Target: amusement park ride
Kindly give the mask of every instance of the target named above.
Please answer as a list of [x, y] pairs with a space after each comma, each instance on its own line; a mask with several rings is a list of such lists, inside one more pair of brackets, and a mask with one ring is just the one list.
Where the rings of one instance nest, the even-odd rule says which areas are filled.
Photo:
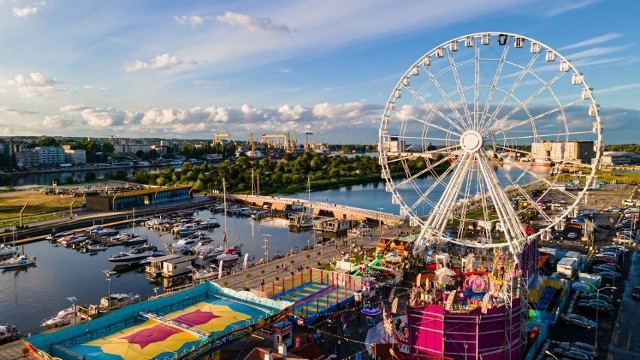
[[[519, 359], [525, 353], [529, 278], [536, 274], [537, 239], [546, 238], [557, 223], [575, 211], [594, 181], [594, 174], [600, 162], [603, 129], [597, 104], [583, 76], [570, 61], [552, 48], [538, 41], [518, 34], [486, 32], [466, 35], [444, 42], [422, 56], [408, 68], [392, 90], [383, 114], [379, 131], [379, 159], [387, 191], [392, 194], [392, 203], [400, 205], [400, 213], [422, 229], [412, 248], [415, 254], [438, 263], [435, 276], [419, 276], [411, 293], [407, 312], [408, 332], [396, 336], [410, 358]], [[513, 153], [522, 158], [535, 159], [531, 143], [554, 140], [563, 149], [575, 149], [577, 141], [590, 147], [590, 161], [584, 162], [568, 153], [542, 169], [531, 164], [512, 160]], [[563, 169], [569, 168], [582, 170], [584, 187], [579, 191], [568, 191], [556, 185]], [[543, 205], [543, 199], [562, 197], [568, 202], [559, 215]], [[526, 225], [523, 214], [544, 219], [546, 225], [536, 230]], [[513, 205], [513, 197], [518, 197], [535, 206], [522, 209]], [[415, 201], [401, 194], [411, 188], [419, 195]], [[452, 270], [451, 261], [460, 258], [459, 274]], [[404, 178], [398, 179], [392, 169], [403, 168]], [[572, 122], [572, 114], [591, 121]], [[427, 207], [429, 215], [418, 213]], [[468, 235], [471, 226], [475, 236]], [[428, 176], [434, 181], [423, 181]]]

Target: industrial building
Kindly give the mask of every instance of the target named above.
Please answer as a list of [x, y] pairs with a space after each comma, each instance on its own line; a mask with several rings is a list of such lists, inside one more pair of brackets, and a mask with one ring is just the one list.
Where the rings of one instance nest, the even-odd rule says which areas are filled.
[[189, 200], [191, 196], [191, 186], [177, 186], [173, 187], [162, 187], [144, 189], [125, 192], [124, 191], [113, 194], [87, 193], [86, 198], [86, 210], [109, 211], [119, 211], [130, 210], [134, 208], [140, 209], [145, 207], [169, 203], [177, 201]]

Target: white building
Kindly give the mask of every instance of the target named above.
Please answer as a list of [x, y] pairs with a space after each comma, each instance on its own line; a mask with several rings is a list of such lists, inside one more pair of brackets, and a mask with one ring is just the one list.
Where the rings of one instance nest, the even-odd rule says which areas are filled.
[[65, 153], [63, 148], [59, 146], [44, 146], [42, 147], [38, 147], [34, 150], [38, 151], [39, 157], [39, 165], [45, 167], [57, 166], [58, 165], [65, 162]]
[[86, 164], [86, 151], [82, 149], [73, 150], [69, 149], [65, 149], [65, 162], [75, 164]]
[[640, 164], [640, 156], [634, 153], [628, 152], [603, 152], [603, 155], [601, 159], [602, 165], [621, 165]]

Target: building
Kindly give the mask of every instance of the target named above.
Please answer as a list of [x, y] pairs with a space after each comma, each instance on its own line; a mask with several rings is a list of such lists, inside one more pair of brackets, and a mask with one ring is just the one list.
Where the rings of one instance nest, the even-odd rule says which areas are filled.
[[594, 141], [573, 141], [571, 142], [533, 142], [531, 148], [531, 156], [533, 161], [569, 162], [578, 162], [589, 165], [595, 156]]
[[29, 168], [36, 167], [40, 166], [40, 162], [39, 153], [36, 149], [24, 149], [26, 150], [16, 152], [15, 154], [17, 166], [25, 168]]
[[76, 164], [86, 164], [86, 151], [82, 149], [73, 150], [69, 149], [65, 149], [65, 162], [78, 165]]
[[604, 152], [601, 159], [602, 165], [625, 165], [640, 164], [640, 155], [634, 153], [628, 152]]
[[65, 162], [65, 152], [63, 148], [59, 146], [44, 146], [42, 147], [38, 147], [35, 149], [38, 153], [39, 157], [39, 165], [42, 167], [52, 167], [57, 166]]
[[100, 193], [87, 194], [86, 199], [86, 210], [111, 211], [122, 211], [159, 205], [179, 201], [189, 200], [191, 197], [191, 186], [176, 186], [174, 187], [151, 188], [126, 192], [118, 192], [114, 194], [98, 194]]

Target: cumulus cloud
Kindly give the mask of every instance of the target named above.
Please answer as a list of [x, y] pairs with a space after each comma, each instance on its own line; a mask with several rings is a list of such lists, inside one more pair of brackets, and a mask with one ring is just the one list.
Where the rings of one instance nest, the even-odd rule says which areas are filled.
[[43, 126], [44, 126], [48, 128], [63, 128], [74, 124], [75, 120], [70, 118], [67, 118], [61, 115], [55, 115], [53, 116], [45, 116], [44, 120], [43, 121]]
[[142, 118], [142, 114], [138, 112], [127, 111], [123, 111], [111, 108], [88, 108], [80, 111], [80, 115], [81, 117], [87, 125], [97, 127], [127, 125], [137, 123]]
[[38, 4], [34, 4], [27, 6], [22, 7], [14, 6], [12, 9], [12, 15], [15, 17], [27, 17], [35, 14], [47, 4], [44, 1]]
[[188, 25], [192, 27], [193, 28], [195, 28], [201, 25], [206, 21], [212, 19], [212, 17], [206, 17], [194, 15], [189, 16], [185, 15], [181, 15], [183, 16], [175, 16], [173, 17], [176, 23], [182, 25]]
[[47, 77], [40, 73], [32, 73], [27, 76], [20, 74], [16, 75], [13, 79], [8, 81], [8, 84], [14, 86], [22, 97], [27, 98], [39, 98], [54, 99], [57, 94], [68, 93], [70, 92], [64, 83], [52, 78]]
[[158, 55], [152, 59], [148, 62], [137, 60], [132, 64], [125, 66], [125, 70], [129, 72], [137, 71], [145, 69], [150, 69], [165, 70], [173, 68], [183, 64], [184, 62], [176, 57], [165, 53], [166, 54]]
[[294, 32], [285, 25], [275, 25], [270, 19], [264, 18], [253, 18], [247, 15], [228, 11], [223, 15], [217, 17], [217, 21], [233, 26], [238, 26], [254, 32], [263, 31], [279, 33], [289, 33]]

